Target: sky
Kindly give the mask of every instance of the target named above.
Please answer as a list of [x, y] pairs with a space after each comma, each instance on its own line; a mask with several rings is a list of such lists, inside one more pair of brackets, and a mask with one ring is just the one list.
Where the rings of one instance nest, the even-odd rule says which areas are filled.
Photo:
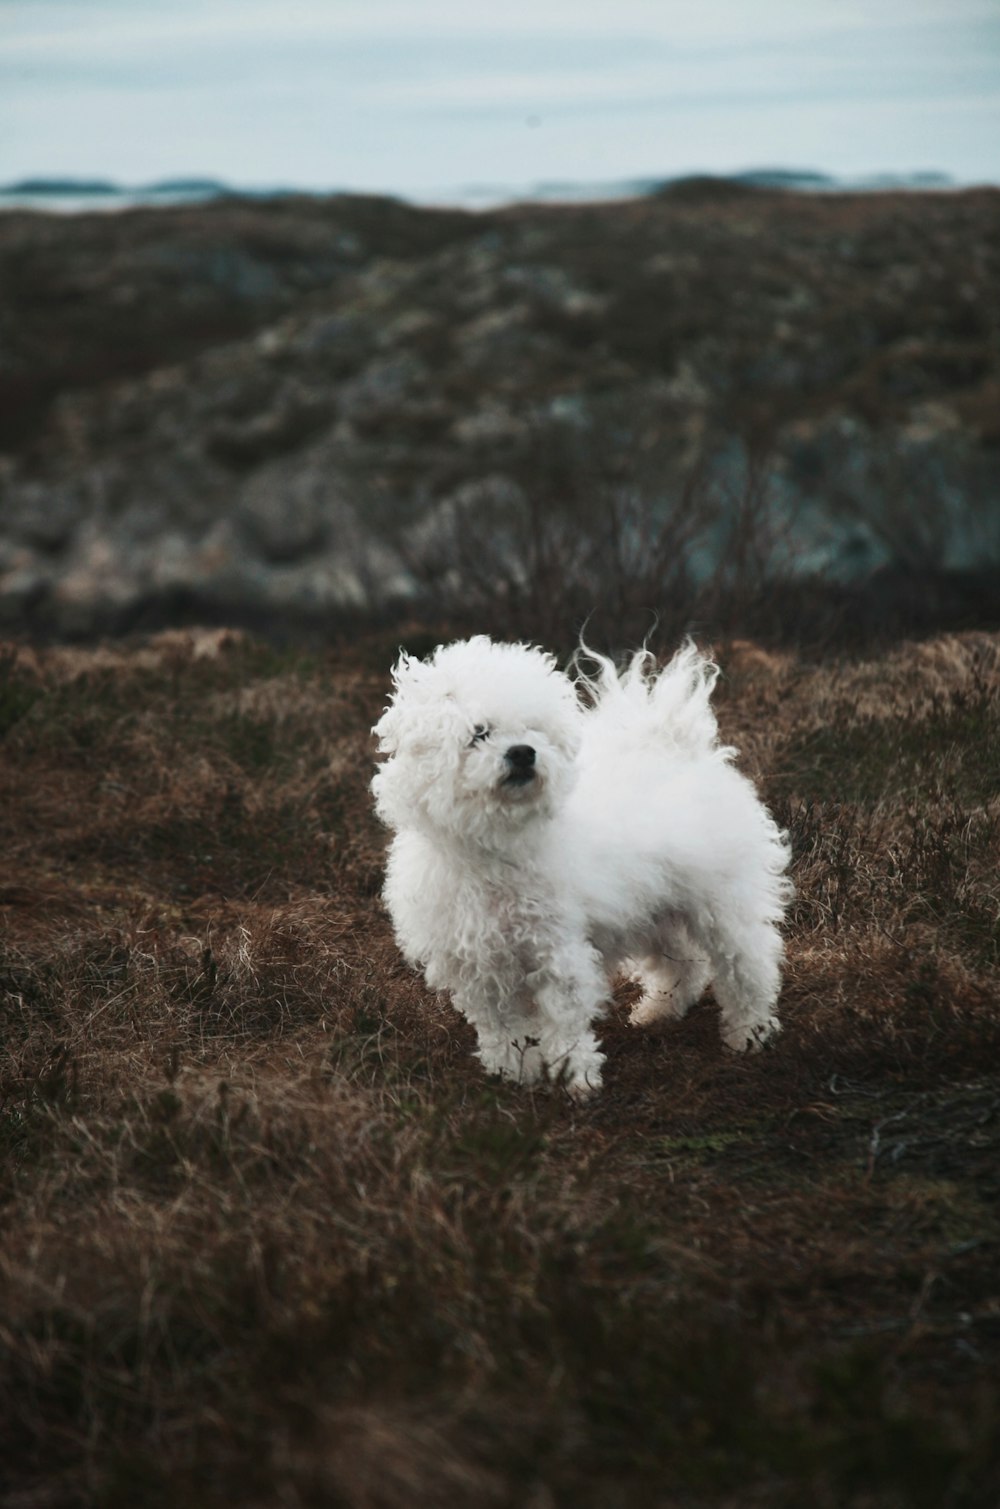
[[181, 176], [219, 177], [239, 186], [386, 191], [418, 198], [444, 198], [468, 188], [560, 182], [592, 183], [771, 167], [819, 170], [843, 177], [939, 170], [962, 182], [1000, 182], [1000, 0], [490, 0], [41, 0], [0, 0], [0, 184], [35, 176], [86, 176], [137, 184]]

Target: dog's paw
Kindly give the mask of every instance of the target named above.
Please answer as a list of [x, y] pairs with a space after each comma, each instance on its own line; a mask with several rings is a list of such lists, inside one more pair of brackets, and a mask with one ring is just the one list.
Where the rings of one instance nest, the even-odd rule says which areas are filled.
[[537, 1039], [528, 1037], [518, 1040], [501, 1037], [490, 1040], [480, 1039], [478, 1052], [481, 1061], [487, 1072], [507, 1082], [527, 1086], [537, 1083], [544, 1075], [545, 1065], [540, 1053]]
[[576, 1101], [583, 1102], [597, 1094], [602, 1085], [603, 1055], [595, 1053], [565, 1055], [550, 1071], [550, 1080], [553, 1085], [564, 1090]]
[[679, 992], [659, 992], [646, 995], [632, 1007], [628, 1019], [631, 1026], [653, 1029], [664, 1026], [668, 1023], [683, 1018], [690, 1006], [690, 1002], [685, 1002]]
[[781, 1030], [781, 1024], [775, 1015], [769, 1015], [765, 1020], [752, 1023], [742, 1022], [722, 1024], [723, 1041], [726, 1047], [735, 1052], [757, 1051], [772, 1041]]
[[565, 1088], [572, 1099], [580, 1104], [586, 1102], [596, 1096], [602, 1085], [601, 1072], [599, 1068], [589, 1070], [586, 1074], [564, 1082]]

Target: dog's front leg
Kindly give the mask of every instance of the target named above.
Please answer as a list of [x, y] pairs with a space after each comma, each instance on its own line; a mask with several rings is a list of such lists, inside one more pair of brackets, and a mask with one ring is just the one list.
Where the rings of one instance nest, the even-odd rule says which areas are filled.
[[477, 1050], [479, 1058], [487, 1072], [516, 1083], [527, 1084], [536, 1083], [543, 1073], [544, 1063], [539, 1049], [537, 1009], [533, 1000], [524, 990], [522, 975], [515, 979], [502, 966], [493, 971], [485, 970], [474, 982], [452, 989], [453, 1004], [475, 1028], [478, 1042]]
[[586, 945], [582, 948], [562, 947], [527, 979], [537, 1007], [536, 1028], [539, 1054], [551, 1075], [560, 1080], [575, 1096], [584, 1097], [600, 1088], [603, 1059], [591, 1025], [604, 1008], [608, 994], [608, 982], [597, 953]]

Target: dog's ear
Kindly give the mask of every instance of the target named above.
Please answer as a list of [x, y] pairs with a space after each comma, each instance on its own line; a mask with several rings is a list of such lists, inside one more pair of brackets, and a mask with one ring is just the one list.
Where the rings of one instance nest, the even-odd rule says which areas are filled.
[[394, 688], [397, 694], [405, 687], [415, 679], [418, 669], [422, 663], [406, 651], [400, 650], [398, 657], [391, 670], [391, 676]]
[[436, 674], [436, 663], [437, 651], [426, 661], [401, 650], [391, 672], [394, 691], [394, 701], [399, 702], [406, 698], [415, 702], [426, 701], [432, 695], [438, 700], [441, 695], [439, 679]]
[[391, 754], [395, 752], [397, 746], [396, 729], [398, 722], [395, 708], [391, 706], [385, 710], [377, 723], [372, 727], [371, 732], [378, 740], [379, 752]]
[[378, 740], [380, 753], [394, 754], [398, 747], [403, 716], [400, 704], [408, 697], [412, 698], [414, 689], [420, 678], [420, 672], [425, 669], [423, 663], [401, 650], [391, 672], [393, 695], [389, 705], [371, 731]]

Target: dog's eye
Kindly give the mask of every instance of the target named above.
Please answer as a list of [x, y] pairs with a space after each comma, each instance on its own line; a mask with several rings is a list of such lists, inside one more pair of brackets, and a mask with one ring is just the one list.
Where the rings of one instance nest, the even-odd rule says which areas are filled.
[[488, 737], [490, 732], [489, 728], [483, 725], [478, 725], [474, 728], [472, 737], [470, 741], [470, 747], [484, 740]]

